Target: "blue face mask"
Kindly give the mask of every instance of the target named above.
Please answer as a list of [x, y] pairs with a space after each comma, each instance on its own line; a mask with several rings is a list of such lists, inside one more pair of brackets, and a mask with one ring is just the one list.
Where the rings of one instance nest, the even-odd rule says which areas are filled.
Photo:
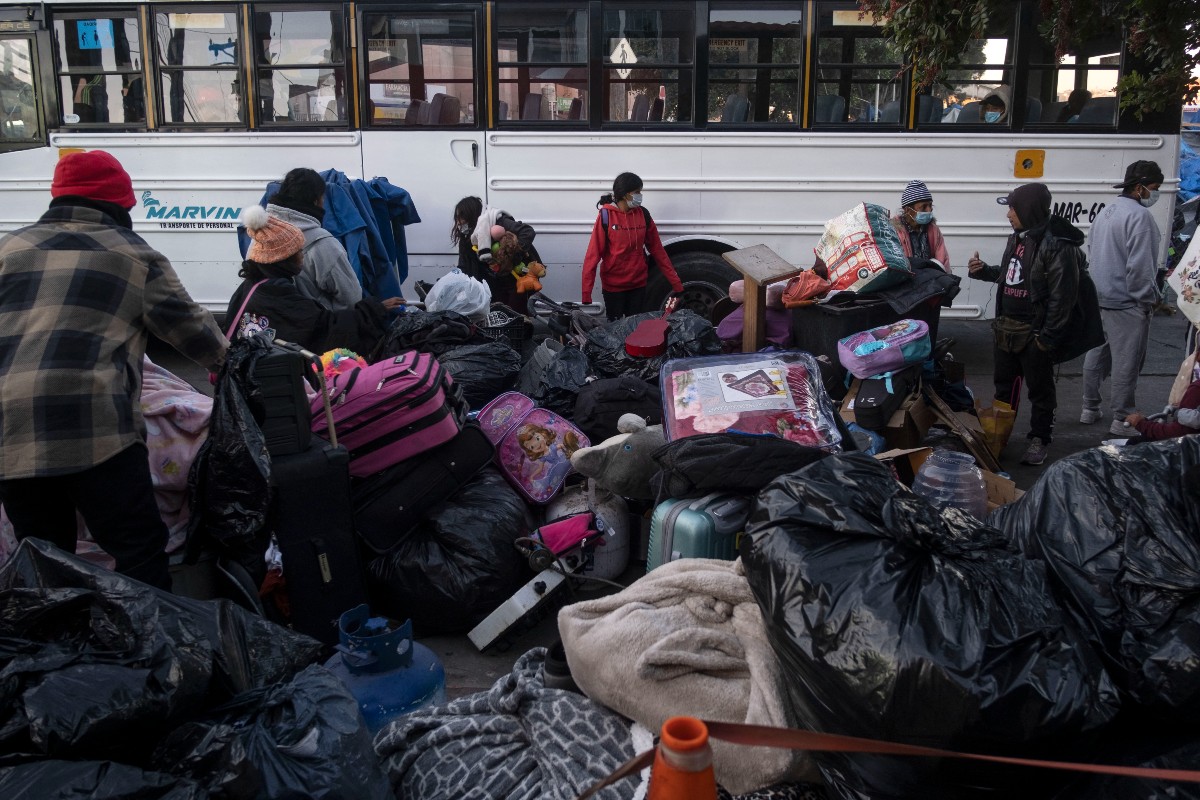
[[1001, 116], [1001, 112], [993, 111], [987, 111], [984, 116], [985, 122], [990, 123], [995, 123], [999, 121]]
[[922, 211], [920, 212], [916, 212], [915, 217], [915, 221], [917, 225], [928, 225], [933, 219], [933, 211]]
[[630, 196], [629, 205], [633, 208], [637, 208], [642, 206], [643, 198], [642, 194], [639, 192], [634, 193]]

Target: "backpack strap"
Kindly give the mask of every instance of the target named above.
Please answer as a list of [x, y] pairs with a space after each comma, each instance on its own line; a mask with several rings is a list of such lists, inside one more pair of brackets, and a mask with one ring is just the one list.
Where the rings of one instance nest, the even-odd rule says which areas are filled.
[[232, 341], [232, 335], [244, 313], [251, 298], [257, 288], [267, 281], [267, 279], [262, 279], [253, 285], [247, 293], [240, 307], [229, 326], [226, 335], [226, 339]]

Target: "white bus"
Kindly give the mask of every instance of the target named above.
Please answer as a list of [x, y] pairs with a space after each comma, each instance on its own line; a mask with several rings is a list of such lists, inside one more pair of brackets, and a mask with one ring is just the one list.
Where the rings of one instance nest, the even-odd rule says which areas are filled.
[[[794, 264], [808, 265], [824, 222], [861, 201], [897, 208], [902, 187], [914, 177], [930, 185], [955, 271], [961, 274], [972, 251], [997, 261], [1009, 224], [993, 200], [1021, 182], [1045, 181], [1054, 193], [1055, 209], [1086, 229], [1132, 160], [1155, 159], [1168, 177], [1178, 175], [1179, 108], [1141, 122], [1117, 110], [1116, 86], [1126, 57], [1122, 30], [1078, 43], [1063, 57], [1038, 34], [1038, 1], [1012, 2], [940, 86], [918, 93], [883, 32], [846, 1], [521, 0], [445, 2], [131, 2], [36, 2], [0, 6], [0, 232], [32, 223], [45, 210], [54, 162], [64, 150], [97, 148], [112, 152], [131, 173], [139, 203], [132, 214], [136, 230], [171, 259], [194, 297], [213, 309], [223, 309], [236, 284], [240, 258], [233, 229], [238, 212], [294, 166], [339, 170], [353, 177], [383, 176], [410, 193], [423, 222], [407, 227], [407, 280], [433, 280], [457, 262], [449, 236], [455, 202], [471, 194], [535, 226], [553, 297], [579, 299], [580, 268], [599, 197], [621, 171], [637, 172], [645, 182], [645, 199], [687, 288], [685, 304], [703, 310], [721, 296], [733, 275], [720, 254], [764, 242]], [[965, 280], [952, 314], [987, 317], [991, 287]], [[1011, 103], [1000, 123], [981, 122], [978, 101], [997, 86], [1011, 87]], [[1169, 230], [1172, 202], [1154, 207], [1161, 229]], [[1177, 186], [1172, 177], [1162, 188], [1170, 201]], [[665, 295], [661, 277], [651, 287]]]

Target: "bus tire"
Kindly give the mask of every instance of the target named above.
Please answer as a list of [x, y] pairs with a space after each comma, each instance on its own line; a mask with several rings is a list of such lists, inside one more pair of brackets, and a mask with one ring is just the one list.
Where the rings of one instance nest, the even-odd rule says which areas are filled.
[[[684, 287], [678, 307], [691, 309], [704, 318], [709, 319], [714, 305], [721, 299], [727, 297], [730, 284], [742, 276], [726, 263], [720, 255], [704, 252], [685, 252], [672, 257], [672, 263]], [[655, 270], [647, 286], [647, 302], [650, 308], [662, 308], [671, 292], [671, 287], [664, 275]]]

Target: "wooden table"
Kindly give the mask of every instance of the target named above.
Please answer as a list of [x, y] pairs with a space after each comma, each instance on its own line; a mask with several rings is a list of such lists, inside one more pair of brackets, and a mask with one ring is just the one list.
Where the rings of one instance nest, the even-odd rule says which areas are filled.
[[742, 352], [756, 352], [764, 347], [766, 330], [765, 319], [766, 287], [770, 284], [787, 280], [803, 272], [804, 268], [788, 263], [766, 245], [757, 245], [724, 253], [723, 258], [744, 276], [744, 321], [742, 345]]

